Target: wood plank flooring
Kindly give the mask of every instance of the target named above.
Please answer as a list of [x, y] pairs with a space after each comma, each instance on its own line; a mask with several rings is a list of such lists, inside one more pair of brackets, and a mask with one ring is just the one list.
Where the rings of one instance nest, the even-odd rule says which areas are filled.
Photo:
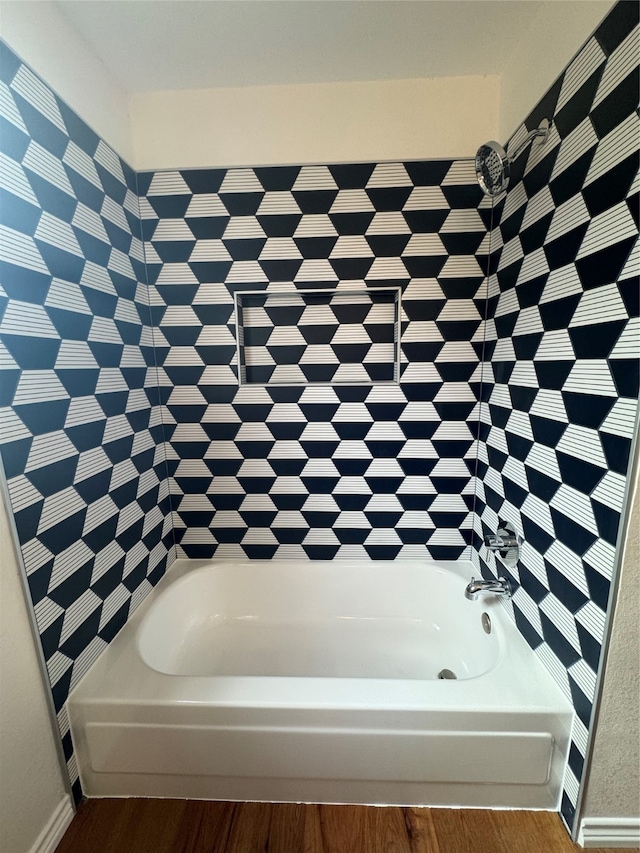
[[[93, 799], [82, 804], [55, 853], [574, 853], [581, 849], [572, 843], [556, 813], [538, 812], [284, 804], [207, 802], [199, 801], [145, 799]], [[599, 849], [589, 853], [616, 853]]]

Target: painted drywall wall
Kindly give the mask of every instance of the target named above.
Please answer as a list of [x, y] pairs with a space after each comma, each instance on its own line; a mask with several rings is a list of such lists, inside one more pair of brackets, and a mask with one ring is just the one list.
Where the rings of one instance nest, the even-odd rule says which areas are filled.
[[0, 35], [20, 57], [48, 82], [61, 98], [65, 101], [103, 138], [127, 161], [131, 162], [132, 148], [126, 94], [51, 0], [35, 0], [31, 2], [19, 2], [15, 0], [4, 0], [0, 6]]
[[[373, 160], [465, 157], [474, 154], [479, 141], [495, 137], [504, 141], [560, 73], [562, 68], [612, 6], [611, 0], [565, 3], [549, 0], [515, 45], [501, 76], [274, 86], [134, 94], [128, 105], [126, 94], [52, 0], [4, 0], [0, 12], [0, 35], [27, 62], [127, 161], [139, 169], [175, 168]], [[132, 133], [127, 111], [132, 111]]]
[[25, 853], [33, 847], [35, 841], [62, 803], [69, 802], [55, 745], [43, 680], [38, 663], [4, 502], [0, 496], [0, 767], [0, 850], [10, 853]]
[[640, 647], [640, 470], [636, 475], [635, 490], [622, 565], [622, 570], [606, 667], [602, 702], [598, 720], [588, 786], [582, 817], [638, 817], [640, 808], [640, 663], [638, 651]]
[[145, 170], [173, 168], [250, 166], [469, 157], [474, 154], [480, 141], [497, 135], [500, 85], [498, 76], [471, 76], [447, 78], [193, 90], [133, 94], [130, 101], [135, 168]]
[[525, 31], [514, 35], [511, 58], [502, 70], [501, 77], [502, 90], [501, 94], [498, 139], [505, 142], [556, 79], [568, 62], [594, 30], [614, 4], [611, 0], [583, 0], [571, 3], [561, 3], [549, 0], [537, 14], [531, 26]]

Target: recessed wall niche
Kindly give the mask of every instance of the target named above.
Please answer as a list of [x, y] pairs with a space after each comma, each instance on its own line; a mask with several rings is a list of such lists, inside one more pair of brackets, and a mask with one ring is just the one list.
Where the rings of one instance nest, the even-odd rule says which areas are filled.
[[238, 376], [240, 385], [290, 385], [314, 383], [327, 384], [359, 384], [398, 383], [400, 351], [400, 288], [331, 289], [252, 291], [235, 292], [238, 352]]

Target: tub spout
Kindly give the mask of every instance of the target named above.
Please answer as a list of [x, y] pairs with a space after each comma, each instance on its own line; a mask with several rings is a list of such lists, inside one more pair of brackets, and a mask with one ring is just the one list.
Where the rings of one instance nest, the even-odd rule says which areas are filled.
[[502, 577], [497, 580], [491, 580], [475, 579], [473, 576], [470, 582], [465, 589], [465, 597], [470, 600], [476, 600], [479, 594], [493, 594], [510, 598], [512, 594], [511, 586], [509, 581]]

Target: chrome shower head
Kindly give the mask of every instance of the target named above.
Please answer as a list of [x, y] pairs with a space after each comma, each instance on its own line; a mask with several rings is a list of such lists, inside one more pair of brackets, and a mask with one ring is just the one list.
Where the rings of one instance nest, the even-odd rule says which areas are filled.
[[476, 177], [483, 192], [490, 197], [496, 197], [508, 188], [511, 171], [511, 165], [528, 144], [538, 137], [540, 144], [544, 144], [549, 134], [551, 123], [548, 119], [543, 119], [537, 129], [529, 133], [525, 140], [517, 147], [513, 154], [509, 154], [500, 144], [494, 141], [490, 141], [480, 146], [476, 154], [475, 161]]
[[510, 175], [510, 161], [504, 148], [497, 141], [490, 141], [479, 147], [475, 160], [475, 170], [478, 181], [483, 192], [488, 196], [495, 197], [508, 187]]

